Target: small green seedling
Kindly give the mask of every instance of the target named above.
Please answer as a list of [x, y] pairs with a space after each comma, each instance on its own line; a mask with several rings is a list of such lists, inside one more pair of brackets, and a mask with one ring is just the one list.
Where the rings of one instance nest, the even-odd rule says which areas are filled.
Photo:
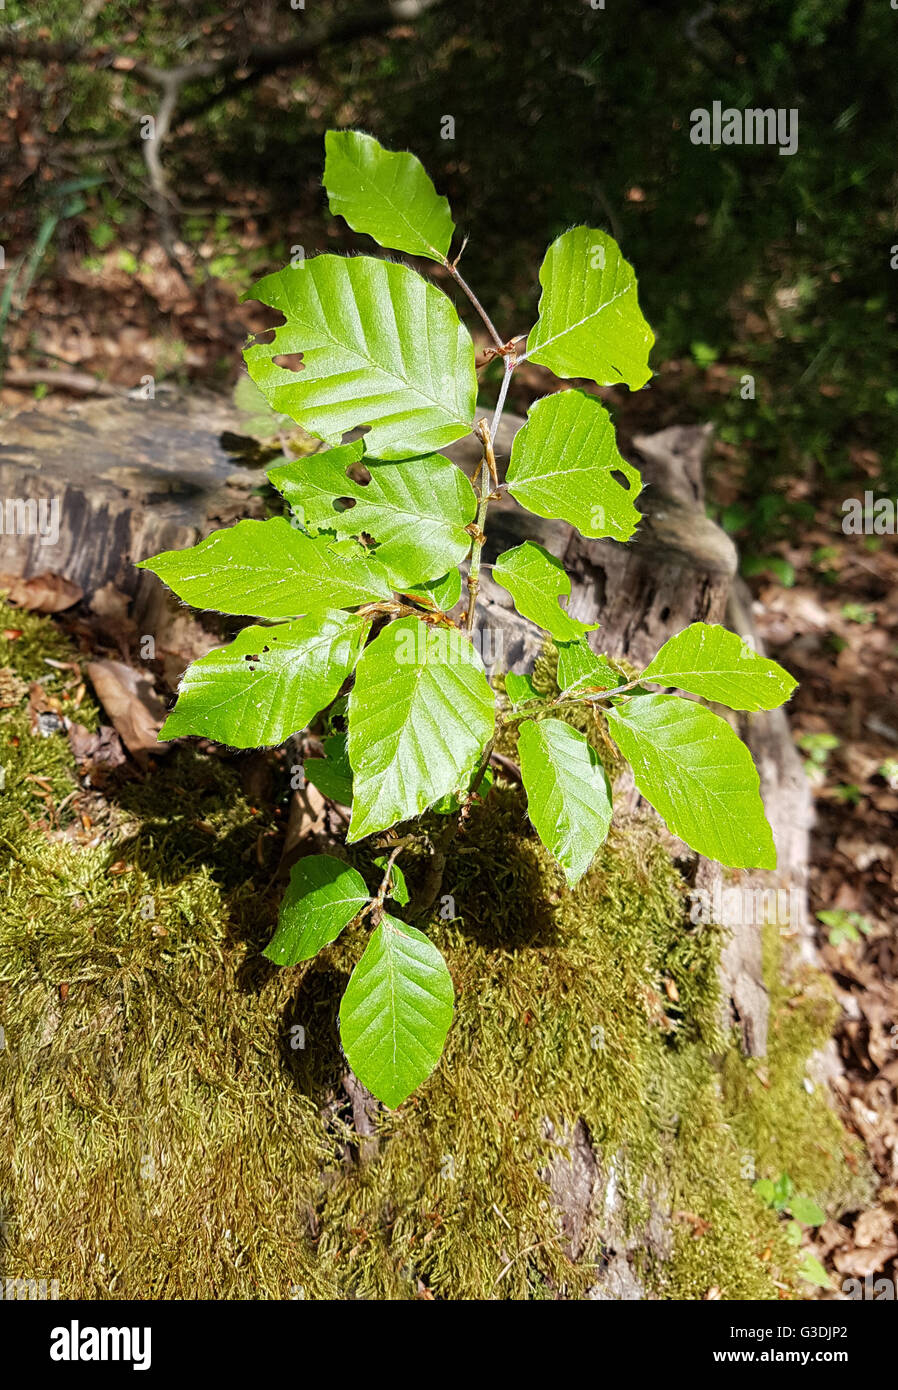
[[846, 942], [858, 944], [864, 935], [869, 934], [873, 928], [869, 920], [857, 912], [840, 909], [819, 911], [816, 915], [821, 923], [828, 928], [828, 941], [834, 948]]
[[[782, 1173], [776, 1180], [760, 1179], [753, 1184], [753, 1190], [767, 1206], [781, 1215], [788, 1215], [792, 1218], [786, 1223], [785, 1234], [788, 1242], [795, 1250], [800, 1246], [803, 1235], [803, 1227], [819, 1227], [827, 1218], [822, 1208], [810, 1198], [795, 1193], [793, 1183], [788, 1174]], [[813, 1254], [805, 1253], [797, 1272], [806, 1281], [827, 1288], [831, 1286], [829, 1278], [822, 1264]]]
[[[639, 389], [649, 380], [653, 335], [638, 305], [635, 274], [605, 231], [579, 225], [558, 236], [545, 255], [537, 320], [527, 336], [502, 337], [448, 255], [455, 231], [449, 208], [414, 155], [389, 151], [360, 131], [331, 131], [326, 138], [325, 183], [332, 211], [385, 247], [433, 262], [471, 299], [505, 368], [497, 404], [488, 417], [479, 410], [474, 344], [448, 295], [407, 263], [365, 255], [300, 257], [250, 291], [284, 317], [270, 341], [253, 341], [244, 353], [250, 376], [269, 405], [329, 447], [272, 468], [268, 476], [293, 516], [241, 521], [185, 551], [164, 553], [142, 562], [192, 606], [259, 620], [188, 668], [160, 737], [202, 736], [236, 748], [275, 747], [325, 713], [324, 756], [305, 765], [310, 782], [351, 810], [346, 843], [372, 838], [384, 876], [372, 893], [359, 873], [335, 856], [314, 855], [295, 866], [267, 956], [284, 967], [311, 958], [354, 920], [368, 920], [372, 931], [341, 1002], [342, 1047], [357, 1077], [387, 1106], [399, 1106], [438, 1063], [453, 1013], [453, 986], [446, 963], [430, 939], [407, 919], [425, 920], [395, 862], [415, 834], [425, 837], [435, 864], [474, 799], [485, 795], [496, 736], [510, 726], [517, 729], [520, 770], [531, 821], [572, 887], [583, 876], [608, 833], [613, 807], [609, 778], [590, 741], [558, 715], [576, 708], [590, 710], [631, 766], [640, 792], [693, 850], [733, 867], [775, 867], [776, 855], [751, 756], [728, 722], [700, 701], [743, 711], [770, 710], [790, 698], [796, 681], [725, 628], [698, 622], [670, 638], [636, 679], [586, 641], [598, 623], [577, 621], [566, 609], [571, 582], [557, 558], [530, 540], [499, 555], [492, 573], [521, 613], [558, 645], [560, 697], [541, 696], [527, 678], [511, 677], [501, 698], [488, 680], [476, 631], [481, 561], [490, 504], [503, 491], [535, 516], [569, 522], [583, 537], [628, 541], [639, 522], [640, 474], [618, 451], [611, 416], [592, 390], [565, 389], [536, 400], [513, 442], [504, 483], [500, 483], [493, 446], [514, 372], [523, 361], [541, 364], [559, 377]], [[482, 459], [472, 480], [441, 451], [473, 431]], [[325, 717], [340, 699], [341, 728]]]

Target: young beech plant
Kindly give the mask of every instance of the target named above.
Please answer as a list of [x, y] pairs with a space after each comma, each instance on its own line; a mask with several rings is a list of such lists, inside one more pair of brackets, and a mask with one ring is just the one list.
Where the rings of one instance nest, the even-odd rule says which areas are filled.
[[[413, 154], [390, 152], [361, 131], [328, 132], [324, 181], [332, 211], [388, 249], [436, 261], [465, 293], [482, 319], [505, 372], [492, 418], [480, 418], [473, 342], [447, 294], [406, 264], [376, 257], [321, 254], [263, 278], [249, 294], [284, 315], [270, 342], [254, 341], [244, 352], [249, 374], [271, 406], [330, 447], [273, 468], [268, 475], [293, 517], [241, 521], [186, 550], [142, 561], [188, 604], [261, 620], [187, 668], [160, 738], [200, 735], [237, 748], [277, 746], [325, 712], [324, 756], [305, 765], [308, 778], [327, 796], [351, 809], [347, 844], [372, 836], [383, 878], [373, 892], [355, 869], [330, 854], [306, 857], [294, 867], [267, 956], [284, 967], [311, 958], [357, 918], [372, 928], [339, 1008], [342, 1045], [354, 1073], [383, 1103], [394, 1108], [428, 1077], [438, 1061], [453, 1015], [453, 986], [445, 961], [427, 936], [384, 906], [386, 901], [422, 921], [396, 860], [415, 833], [425, 836], [436, 884], [457, 819], [486, 786], [497, 727], [516, 725], [521, 775], [534, 828], [573, 886], [585, 872], [610, 829], [612, 797], [607, 774], [589, 741], [556, 714], [578, 705], [591, 708], [632, 768], [638, 788], [674, 832], [697, 851], [728, 866], [773, 868], [777, 859], [751, 756], [728, 723], [699, 700], [743, 711], [771, 710], [789, 698], [796, 682], [723, 627], [696, 623], [669, 639], [636, 680], [589, 646], [586, 625], [567, 613], [570, 581], [558, 559], [529, 541], [500, 554], [492, 570], [521, 615], [539, 625], [557, 644], [559, 698], [540, 697], [528, 677], [509, 674], [498, 700], [472, 640], [489, 503], [504, 490], [536, 516], [564, 520], [586, 537], [628, 541], [638, 522], [639, 473], [618, 453], [611, 418], [595, 394], [568, 388], [536, 401], [513, 442], [504, 484], [499, 482], [493, 446], [513, 372], [522, 361], [538, 362], [559, 377], [641, 388], [651, 376], [648, 357], [654, 338], [638, 306], [634, 272], [606, 232], [581, 225], [561, 234], [546, 251], [537, 321], [526, 338], [503, 339], [448, 253], [455, 230], [449, 208]], [[473, 481], [440, 450], [473, 430], [483, 454]]]

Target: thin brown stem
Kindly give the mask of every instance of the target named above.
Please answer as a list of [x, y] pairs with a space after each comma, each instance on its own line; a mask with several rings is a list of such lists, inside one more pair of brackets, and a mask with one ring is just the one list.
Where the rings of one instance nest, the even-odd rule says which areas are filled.
[[501, 352], [506, 346], [495, 327], [491, 319], [478, 298], [462, 276], [456, 264], [448, 261], [444, 262], [446, 268], [466, 295], [484, 323], [497, 349]]

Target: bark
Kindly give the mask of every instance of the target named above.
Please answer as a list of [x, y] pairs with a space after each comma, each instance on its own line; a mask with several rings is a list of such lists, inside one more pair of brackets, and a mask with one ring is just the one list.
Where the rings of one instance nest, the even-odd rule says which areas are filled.
[[[261, 502], [250, 493], [264, 479], [260, 466], [250, 466], [259, 452], [254, 442], [241, 435], [241, 418], [224, 397], [208, 393], [159, 392], [155, 399], [94, 399], [57, 414], [36, 408], [19, 412], [0, 426], [0, 562], [0, 571], [28, 577], [49, 570], [74, 580], [88, 596], [110, 582], [134, 600], [134, 616], [140, 632], [152, 633], [160, 646], [184, 612], [152, 574], [134, 569], [134, 562], [163, 550], [188, 547], [216, 528], [244, 516], [263, 515]], [[57, 544], [48, 544], [37, 534], [8, 534], [5, 516], [8, 499], [58, 499], [59, 533]]]

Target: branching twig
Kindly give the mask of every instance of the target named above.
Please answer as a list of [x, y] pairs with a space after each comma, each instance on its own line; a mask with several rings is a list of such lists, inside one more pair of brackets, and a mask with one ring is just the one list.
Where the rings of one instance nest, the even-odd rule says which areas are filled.
[[[177, 239], [171, 211], [177, 206], [169, 193], [160, 153], [168, 138], [215, 105], [277, 71], [295, 67], [327, 46], [349, 43], [419, 17], [442, 0], [381, 0], [340, 18], [304, 28], [295, 38], [277, 44], [255, 45], [244, 52], [162, 68], [100, 46], [27, 39], [8, 33], [0, 37], [0, 59], [110, 70], [161, 93], [152, 139], [143, 139], [137, 130], [123, 143], [135, 146], [140, 139], [160, 228], [160, 239], [175, 268], [187, 279], [176, 252]], [[222, 86], [178, 111], [180, 96], [185, 87], [202, 82], [214, 82], [225, 78]], [[98, 151], [104, 141], [92, 148]]]
[[444, 261], [446, 268], [466, 295], [484, 323], [499, 353], [504, 352], [505, 346], [492, 321], [478, 298], [457, 269], [457, 257], [455, 262]]
[[517, 359], [513, 353], [505, 357], [505, 372], [491, 423], [480, 421], [475, 432], [481, 440], [483, 451], [480, 473], [478, 510], [475, 524], [476, 530], [472, 547], [468, 578], [469, 601], [464, 626], [469, 634], [473, 629], [479, 585], [481, 555], [485, 539], [485, 528], [488, 505], [492, 495], [491, 489], [498, 481], [493, 444], [504, 409], [508, 390]]

